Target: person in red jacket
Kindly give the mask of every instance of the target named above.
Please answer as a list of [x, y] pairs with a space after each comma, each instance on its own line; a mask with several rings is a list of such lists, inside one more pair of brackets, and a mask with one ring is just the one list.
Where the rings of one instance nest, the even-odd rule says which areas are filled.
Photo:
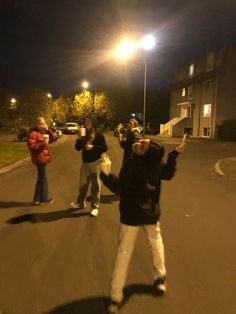
[[29, 149], [31, 153], [31, 159], [37, 168], [38, 174], [33, 200], [33, 205], [38, 205], [53, 202], [52, 198], [48, 198], [48, 184], [46, 174], [46, 166], [51, 160], [51, 155], [50, 151], [49, 144], [55, 141], [55, 137], [53, 133], [49, 128], [44, 118], [39, 116], [36, 121], [36, 126], [30, 130], [27, 143]]

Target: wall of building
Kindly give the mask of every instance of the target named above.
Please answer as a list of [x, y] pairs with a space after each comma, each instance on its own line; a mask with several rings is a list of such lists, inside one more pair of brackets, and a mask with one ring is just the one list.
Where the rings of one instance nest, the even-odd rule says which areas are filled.
[[219, 78], [218, 87], [217, 97], [216, 120], [216, 125], [220, 125], [223, 120], [236, 119], [236, 48], [232, 48], [230, 49], [226, 49], [224, 53], [224, 57], [222, 67], [222, 74]]
[[[188, 101], [192, 103], [192, 115], [190, 119], [184, 119], [180, 125], [176, 129], [180, 127], [193, 128], [193, 136], [204, 136], [203, 128], [209, 128], [211, 132], [210, 137], [214, 138], [217, 132], [217, 125], [220, 125], [223, 120], [235, 118], [236, 120], [236, 48], [224, 49], [218, 52], [209, 52], [206, 57], [199, 61], [194, 63], [194, 75], [190, 76], [189, 73], [189, 65], [176, 72], [173, 77], [173, 85], [171, 95], [170, 119], [181, 116], [181, 107], [176, 104], [186, 102]], [[204, 105], [208, 105], [211, 104], [211, 116], [205, 117], [203, 116]], [[188, 98], [187, 90], [189, 85], [192, 85], [192, 97]], [[182, 96], [182, 89], [186, 88], [186, 96]]]

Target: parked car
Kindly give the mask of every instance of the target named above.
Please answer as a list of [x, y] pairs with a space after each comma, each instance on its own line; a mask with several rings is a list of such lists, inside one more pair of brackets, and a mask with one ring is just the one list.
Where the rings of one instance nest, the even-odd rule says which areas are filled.
[[[17, 140], [22, 142], [26, 142], [28, 138], [29, 134], [29, 130], [27, 129], [20, 129], [18, 133], [17, 134]], [[56, 138], [56, 140], [60, 138], [62, 135], [62, 131], [57, 129], [53, 127], [50, 127], [50, 128], [54, 134]]]
[[21, 142], [26, 142], [28, 138], [29, 132], [29, 130], [27, 129], [20, 129], [18, 133], [17, 134], [17, 140]]
[[62, 131], [64, 132], [62, 133], [69, 134], [75, 134], [77, 133], [79, 129], [79, 125], [76, 123], [72, 122], [68, 122], [64, 124], [66, 125], [65, 126]]
[[120, 133], [123, 135], [125, 135], [127, 130], [126, 129], [124, 125], [125, 124], [119, 123], [116, 128], [115, 128], [113, 133], [114, 135], [114, 136], [118, 137]]

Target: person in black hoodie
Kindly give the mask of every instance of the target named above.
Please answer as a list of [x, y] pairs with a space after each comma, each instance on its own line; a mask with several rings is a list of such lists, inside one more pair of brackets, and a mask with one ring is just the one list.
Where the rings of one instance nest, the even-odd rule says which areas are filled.
[[121, 224], [119, 234], [119, 241], [117, 255], [111, 283], [110, 301], [108, 307], [108, 313], [117, 313], [118, 309], [123, 297], [123, 288], [127, 274], [128, 267], [132, 253], [136, 237], [141, 225], [145, 232], [152, 252], [153, 260], [153, 264], [154, 288], [160, 293], [164, 293], [167, 287], [165, 278], [166, 272], [164, 254], [164, 249], [159, 222], [160, 214], [159, 199], [161, 187], [161, 180], [169, 180], [174, 176], [176, 169], [176, 159], [179, 154], [184, 148], [182, 144], [169, 153], [166, 164], [162, 160], [164, 153], [164, 149], [158, 142], [148, 139], [143, 139], [133, 144], [133, 157], [127, 160], [122, 167], [118, 178], [113, 174], [107, 175], [101, 171], [100, 177], [103, 182], [112, 192], [120, 195], [120, 202], [119, 207]]
[[85, 202], [88, 190], [90, 184], [91, 182], [91, 216], [97, 216], [99, 211], [100, 195], [101, 186], [99, 177], [100, 171], [100, 160], [102, 153], [107, 152], [107, 146], [104, 135], [96, 131], [96, 120], [91, 116], [85, 118], [84, 126], [86, 130], [86, 136], [81, 136], [80, 132], [78, 135], [78, 139], [76, 140], [75, 149], [79, 151], [82, 150], [82, 163], [80, 171], [80, 175], [79, 192], [76, 202], [73, 202], [69, 205], [73, 208], [82, 209], [86, 208], [86, 202]]

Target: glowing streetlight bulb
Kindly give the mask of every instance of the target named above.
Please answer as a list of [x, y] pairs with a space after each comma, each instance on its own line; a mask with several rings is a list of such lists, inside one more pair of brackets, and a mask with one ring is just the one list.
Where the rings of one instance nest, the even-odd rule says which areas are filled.
[[130, 57], [131, 55], [134, 51], [135, 47], [134, 43], [127, 39], [125, 39], [116, 49], [116, 55], [119, 57], [123, 59]]
[[10, 108], [10, 109], [15, 110], [17, 108], [16, 105], [16, 99], [15, 98], [11, 98], [10, 103], [11, 101]]
[[148, 35], [144, 36], [141, 40], [141, 47], [146, 50], [150, 50], [154, 47], [156, 42], [154, 37], [151, 35]]
[[51, 93], [47, 93], [47, 97], [49, 98], [53, 98], [52, 97]]
[[88, 81], [83, 81], [82, 84], [81, 84], [84, 89], [86, 89], [90, 86], [89, 85]]

